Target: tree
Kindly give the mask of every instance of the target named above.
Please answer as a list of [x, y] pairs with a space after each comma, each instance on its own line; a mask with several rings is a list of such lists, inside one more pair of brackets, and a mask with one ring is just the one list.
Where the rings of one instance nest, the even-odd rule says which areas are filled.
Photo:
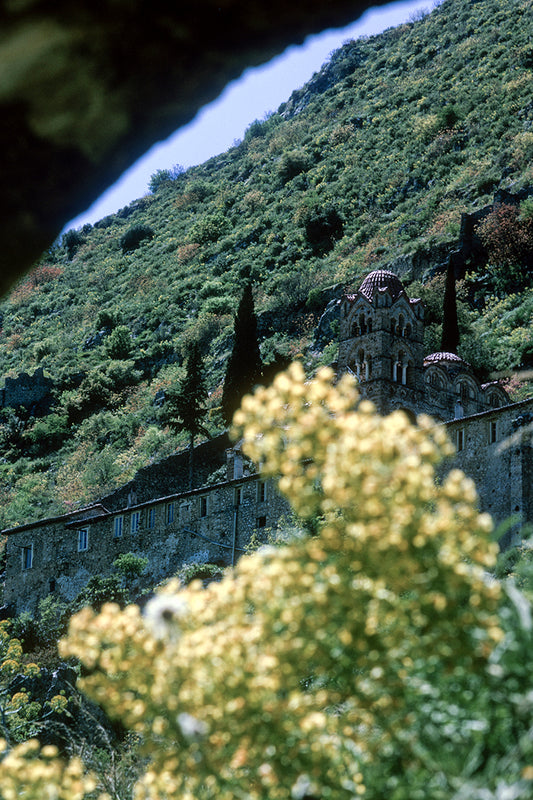
[[229, 425], [244, 395], [251, 392], [261, 380], [262, 374], [262, 365], [257, 334], [257, 321], [255, 313], [251, 282], [246, 282], [234, 322], [234, 341], [232, 351], [227, 365], [224, 383], [222, 401], [222, 411], [225, 422]]
[[184, 430], [189, 433], [189, 486], [193, 489], [194, 465], [194, 440], [201, 432], [207, 435], [207, 431], [203, 424], [207, 411], [205, 405], [207, 395], [202, 358], [198, 342], [193, 342], [186, 363], [186, 374], [177, 387], [172, 387], [166, 392], [163, 416], [170, 428], [178, 432]]
[[72, 259], [81, 245], [85, 243], [85, 239], [79, 231], [74, 229], [70, 229], [62, 236], [61, 243], [67, 253], [68, 260], [72, 260]]
[[133, 348], [133, 344], [130, 332], [127, 326], [123, 325], [119, 325], [112, 330], [105, 342], [104, 348], [107, 356], [111, 359], [127, 359], [131, 355]]
[[491, 212], [478, 225], [477, 232], [487, 253], [492, 287], [499, 296], [521, 291], [532, 284], [531, 268], [533, 261], [533, 217], [529, 216], [527, 203], [523, 208], [508, 204], [496, 204]]
[[441, 345], [441, 351], [446, 352], [457, 353], [457, 349], [459, 344], [459, 332], [456, 294], [455, 271], [452, 255], [450, 257], [448, 263], [443, 304], [443, 323]]
[[154, 232], [150, 225], [143, 224], [139, 224], [128, 229], [121, 237], [119, 242], [123, 253], [125, 254], [133, 251], [137, 249], [143, 241], [150, 241], [154, 236]]

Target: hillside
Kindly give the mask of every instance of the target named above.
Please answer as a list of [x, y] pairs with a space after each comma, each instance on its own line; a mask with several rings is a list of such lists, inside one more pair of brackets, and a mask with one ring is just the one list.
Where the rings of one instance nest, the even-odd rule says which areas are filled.
[[[332, 293], [327, 287], [349, 284], [378, 265], [394, 268], [422, 294], [428, 306], [428, 350], [438, 348], [442, 279], [438, 275], [454, 250], [461, 276], [460, 307], [463, 355], [479, 367], [511, 373], [533, 365], [533, 292], [529, 270], [533, 248], [533, 131], [531, 5], [527, 0], [447, 0], [430, 14], [375, 37], [346, 43], [310, 81], [267, 119], [252, 123], [241, 142], [222, 155], [188, 171], [172, 168], [152, 176], [151, 193], [94, 225], [67, 233], [42, 259], [33, 273], [1, 303], [0, 374], [5, 378], [42, 368], [53, 384], [53, 403], [41, 417], [13, 407], [3, 408], [0, 429], [3, 457], [0, 467], [1, 528], [44, 516], [102, 496], [132, 477], [135, 471], [186, 444], [163, 425], [160, 409], [164, 391], [182, 375], [182, 359], [192, 338], [201, 340], [210, 389], [210, 434], [223, 430], [218, 408], [225, 365], [231, 346], [233, 316], [245, 277], [253, 279], [264, 363], [300, 356], [310, 372], [336, 356], [334, 331], [314, 346], [316, 325]], [[511, 378], [511, 387], [520, 397], [519, 379]]]

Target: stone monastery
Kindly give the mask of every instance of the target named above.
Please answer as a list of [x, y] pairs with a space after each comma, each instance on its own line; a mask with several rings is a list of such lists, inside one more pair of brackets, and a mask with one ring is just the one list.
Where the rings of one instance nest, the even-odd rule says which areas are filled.
[[[110, 575], [115, 557], [127, 551], [149, 559], [144, 581], [149, 586], [171, 575], [184, 563], [233, 564], [253, 536], [265, 541], [267, 533], [291, 517], [287, 502], [277, 493], [276, 482], [247, 470], [240, 451], [226, 447], [226, 479], [185, 492], [172, 485], [170, 459], [149, 481], [141, 478], [98, 504], [72, 513], [3, 531], [7, 541], [4, 602], [11, 611], [34, 610], [39, 600], [51, 593], [67, 601], [74, 599], [92, 575]], [[498, 382], [481, 384], [470, 365], [453, 352], [423, 353], [424, 308], [420, 300], [408, 298], [400, 279], [390, 271], [378, 270], [368, 274], [355, 294], [346, 294], [339, 302], [340, 337], [338, 361], [338, 374], [349, 371], [358, 377], [362, 397], [372, 400], [381, 414], [403, 408], [412, 417], [425, 412], [446, 426], [457, 452], [444, 467], [459, 467], [476, 482], [482, 510], [492, 514], [497, 524], [510, 520], [500, 544], [504, 547], [513, 543], [524, 524], [533, 522], [533, 399], [513, 404]], [[219, 468], [221, 450], [211, 469]]]

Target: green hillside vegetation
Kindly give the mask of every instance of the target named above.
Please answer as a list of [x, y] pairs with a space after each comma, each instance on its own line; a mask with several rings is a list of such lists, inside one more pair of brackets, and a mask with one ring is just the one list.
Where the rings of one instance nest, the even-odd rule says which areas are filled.
[[[400, 270], [428, 304], [427, 350], [439, 349], [443, 277], [433, 274], [460, 245], [461, 215], [492, 205], [496, 191], [505, 190], [517, 202], [500, 204], [480, 225], [485, 257], [471, 262], [459, 289], [463, 355], [477, 366], [506, 373], [515, 398], [528, 390], [513, 373], [533, 366], [533, 292], [530, 271], [533, 248], [533, 135], [531, 8], [529, 0], [447, 0], [431, 13], [378, 36], [346, 43], [313, 78], [274, 113], [250, 126], [242, 141], [223, 154], [186, 171], [176, 167], [152, 175], [151, 193], [92, 226], [69, 232], [41, 259], [34, 272], [1, 303], [0, 376], [13, 376], [42, 367], [55, 384], [52, 412], [40, 417], [22, 409], [1, 410], [0, 526], [6, 527], [88, 503], [133, 477], [136, 470], [187, 444], [188, 432], [177, 432], [165, 422], [164, 393], [184, 376], [184, 362], [192, 342], [199, 342], [209, 393], [205, 425], [211, 435], [222, 430], [222, 383], [232, 344], [234, 314], [246, 280], [252, 281], [264, 365], [300, 357], [308, 372], [335, 359], [335, 338], [314, 347], [314, 330], [329, 297], [322, 291], [333, 284], [349, 284], [378, 265]], [[519, 243], [511, 252], [504, 242]]]

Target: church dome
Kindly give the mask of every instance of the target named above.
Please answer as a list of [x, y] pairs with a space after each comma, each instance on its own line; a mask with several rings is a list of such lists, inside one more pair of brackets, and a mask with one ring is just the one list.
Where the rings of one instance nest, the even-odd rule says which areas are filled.
[[436, 352], [429, 355], [424, 358], [424, 366], [428, 366], [432, 364], [444, 362], [466, 363], [461, 357], [454, 353], [442, 351], [440, 352]]
[[383, 292], [388, 291], [394, 302], [404, 291], [403, 284], [396, 274], [387, 270], [375, 270], [367, 275], [359, 287], [359, 293], [363, 295], [371, 302], [376, 292]]
[[471, 366], [469, 363], [455, 353], [448, 353], [444, 351], [436, 353], [432, 353], [424, 358], [424, 366], [428, 367], [432, 364], [463, 364], [467, 367]]

